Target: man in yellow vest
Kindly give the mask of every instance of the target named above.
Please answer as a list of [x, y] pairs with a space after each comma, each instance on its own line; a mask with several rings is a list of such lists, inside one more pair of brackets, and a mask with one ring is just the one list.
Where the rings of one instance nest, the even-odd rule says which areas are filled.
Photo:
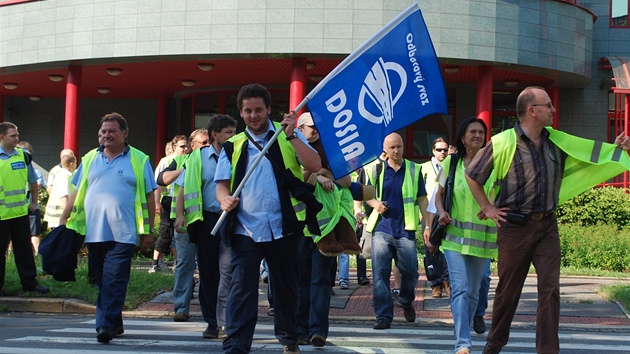
[[[15, 124], [3, 121], [0, 125], [0, 176], [0, 255], [0, 292], [4, 285], [6, 261], [5, 257], [8, 244], [12, 241], [14, 257], [22, 288], [27, 291], [34, 291], [44, 294], [49, 292], [48, 288], [38, 284], [36, 277], [37, 272], [32, 250], [30, 225], [28, 213], [37, 210], [37, 197], [39, 188], [35, 171], [31, 163], [31, 156], [22, 149], [17, 147], [19, 140], [18, 128]], [[30, 193], [34, 196], [33, 202], [29, 203], [25, 188], [28, 183]]]
[[[596, 142], [579, 138], [548, 128], [552, 124], [555, 108], [545, 90], [539, 87], [528, 87], [521, 92], [517, 99], [516, 110], [519, 119], [514, 128], [493, 136], [491, 143], [481, 149], [466, 170], [466, 178], [472, 193], [482, 210], [481, 218], [494, 220], [499, 228], [497, 237], [499, 282], [496, 289], [492, 315], [492, 322], [483, 354], [497, 354], [507, 344], [512, 321], [530, 265], [533, 261], [538, 277], [538, 304], [536, 326], [536, 347], [537, 353], [559, 353], [559, 340], [558, 336], [560, 304], [559, 280], [561, 257], [560, 244], [555, 209], [559, 203], [591, 187], [628, 169], [630, 161], [627, 153], [620, 151], [630, 149], [630, 138], [623, 133], [616, 138], [615, 145]], [[494, 201], [490, 201], [484, 192], [483, 185], [490, 178], [495, 179]], [[510, 208], [508, 213], [500, 208]]]
[[[306, 213], [301, 201], [293, 197], [287, 184], [303, 180], [301, 167], [298, 160], [302, 162], [306, 170], [317, 173], [321, 168], [321, 160], [316, 151], [309, 146], [307, 140], [296, 128], [296, 112], [285, 114], [280, 124], [271, 121], [271, 96], [265, 87], [258, 84], [251, 84], [243, 87], [237, 96], [237, 107], [247, 127], [246, 131], [235, 136], [225, 143], [217, 167], [215, 178], [217, 185], [217, 198], [223, 211], [235, 210], [234, 228], [229, 234], [232, 250], [232, 281], [229, 289], [226, 316], [228, 337], [223, 341], [223, 349], [228, 353], [246, 353], [250, 352], [258, 311], [258, 273], [261, 260], [265, 257], [268, 264], [275, 309], [274, 322], [276, 336], [282, 345], [285, 353], [299, 352], [295, 313], [297, 308], [298, 292], [298, 237], [304, 237], [303, 230]], [[239, 197], [231, 196], [261, 150], [278, 129], [283, 130], [271, 146], [267, 154], [253, 170], [253, 177], [246, 182]]]
[[227, 115], [216, 114], [211, 116], [207, 124], [207, 130], [210, 135], [211, 145], [194, 150], [186, 161], [182, 172], [174, 183], [179, 189], [176, 198], [176, 216], [175, 227], [180, 230], [187, 229], [191, 241], [197, 245], [197, 260], [199, 272], [199, 299], [202, 315], [208, 326], [202, 334], [203, 338], [211, 339], [224, 338], [225, 334], [226, 317], [225, 310], [228, 289], [231, 279], [231, 250], [221, 239], [220, 235], [211, 235], [211, 232], [220, 216], [221, 209], [216, 197], [216, 185], [214, 177], [219, 155], [225, 142], [235, 134], [237, 123], [235, 119]]
[[134, 252], [140, 237], [142, 249], [150, 248], [153, 243], [154, 232], [153, 225], [155, 212], [154, 191], [157, 187], [148, 155], [127, 144], [128, 126], [123, 116], [117, 113], [110, 113], [101, 118], [100, 133], [102, 145], [83, 156], [82, 161], [71, 182], [77, 188], [71, 195], [63, 212], [60, 223], [84, 236], [89, 252], [90, 262], [98, 281], [99, 293], [96, 305], [96, 326], [98, 342], [106, 343], [124, 332], [122, 315]]
[[428, 202], [420, 166], [414, 162], [403, 159], [403, 139], [398, 133], [387, 135], [383, 143], [383, 150], [388, 157], [383, 163], [370, 166], [370, 171], [367, 171], [371, 184], [376, 188], [376, 198], [367, 202], [373, 209], [366, 226], [367, 231], [372, 233], [372, 264], [374, 284], [373, 296], [376, 322], [372, 328], [379, 330], [390, 328], [393, 317], [393, 301], [390, 291], [390, 276], [392, 259], [401, 273], [401, 287], [398, 301], [403, 307], [405, 321], [414, 322], [416, 316], [413, 304], [415, 297], [415, 289], [418, 279], [418, 263], [416, 247], [416, 231], [420, 222], [419, 218], [420, 212], [426, 221], [427, 217], [426, 209]]

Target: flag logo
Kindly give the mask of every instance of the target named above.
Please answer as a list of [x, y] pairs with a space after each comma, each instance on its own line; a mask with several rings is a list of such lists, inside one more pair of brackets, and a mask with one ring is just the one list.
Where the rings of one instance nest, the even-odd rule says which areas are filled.
[[[394, 117], [393, 108], [404, 92], [407, 82], [407, 76], [403, 67], [399, 64], [395, 62], [384, 62], [382, 56], [372, 67], [370, 72], [366, 76], [362, 87], [359, 94], [358, 109], [362, 117], [375, 124], [385, 124], [386, 127]], [[390, 72], [396, 75], [399, 80], [398, 88], [394, 97], [392, 97], [392, 83], [390, 80]], [[366, 107], [366, 98], [369, 98], [375, 107], [375, 108]], [[371, 113], [376, 109], [378, 111], [377, 115]]]

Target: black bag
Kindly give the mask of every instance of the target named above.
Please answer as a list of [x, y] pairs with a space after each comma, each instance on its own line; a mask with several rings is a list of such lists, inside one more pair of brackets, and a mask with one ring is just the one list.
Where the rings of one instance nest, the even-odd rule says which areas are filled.
[[437, 251], [431, 255], [428, 251], [424, 258], [424, 265], [426, 277], [430, 281], [438, 279], [442, 276], [443, 270], [441, 264], [439, 260], [441, 252]]
[[[449, 173], [444, 190], [443, 200], [444, 210], [449, 213], [451, 212], [452, 204], [452, 196], [455, 173], [457, 163], [459, 158], [457, 154], [452, 154], [449, 167]], [[438, 215], [434, 215], [433, 222], [431, 228], [431, 232], [429, 237], [429, 241], [433, 247], [439, 247], [441, 243], [444, 236], [446, 225], [439, 225], [439, 219]]]

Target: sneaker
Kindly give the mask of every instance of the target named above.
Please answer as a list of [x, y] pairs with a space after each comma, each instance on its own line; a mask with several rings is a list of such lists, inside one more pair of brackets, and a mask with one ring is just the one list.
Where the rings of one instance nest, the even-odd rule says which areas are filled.
[[441, 298], [442, 296], [442, 289], [443, 291], [442, 285], [437, 285], [433, 288], [432, 293], [432, 298]]
[[499, 348], [493, 347], [486, 343], [486, 344], [483, 350], [482, 354], [499, 354], [501, 350], [501, 348]]
[[326, 338], [322, 335], [318, 333], [316, 333], [311, 336], [310, 341], [313, 347], [323, 347], [326, 343]]
[[148, 273], [150, 274], [154, 274], [152, 273], [158, 272], [162, 270], [159, 266], [160, 265], [153, 265], [149, 268]]
[[412, 304], [407, 306], [403, 306], [404, 316], [405, 320], [408, 322], [415, 322], [416, 316], [415, 310]]
[[190, 316], [182, 312], [178, 312], [180, 313], [175, 314], [174, 319], [175, 322], [187, 322]]
[[202, 337], [208, 339], [214, 339], [218, 338], [219, 332], [218, 333], [218, 328], [215, 326], [208, 325], [205, 331], [203, 331]]
[[379, 330], [383, 329], [387, 329], [391, 328], [391, 326], [390, 322], [384, 319], [380, 319], [373, 325], [373, 329]]
[[339, 285], [340, 289], [343, 290], [348, 290], [349, 288], [349, 286], [347, 282], [340, 282]]
[[220, 339], [224, 339], [228, 336], [225, 330], [225, 326], [220, 326], [218, 329], [218, 338]]
[[283, 345], [283, 353], [301, 353], [298, 345], [297, 344], [294, 344], [290, 345]]
[[478, 334], [482, 334], [486, 332], [486, 325], [483, 316], [475, 316], [473, 320], [473, 327], [474, 331]]
[[370, 282], [369, 278], [365, 277], [359, 277], [357, 281], [359, 285], [369, 285], [370, 283]]

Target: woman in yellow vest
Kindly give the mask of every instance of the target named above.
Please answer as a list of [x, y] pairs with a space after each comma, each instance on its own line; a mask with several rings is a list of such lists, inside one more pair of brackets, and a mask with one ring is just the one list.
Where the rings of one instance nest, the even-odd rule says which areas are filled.
[[[487, 128], [484, 122], [480, 118], [472, 117], [465, 120], [460, 127], [456, 140], [458, 158], [454, 180], [452, 209], [450, 214], [445, 211], [443, 200], [445, 183], [449, 174], [451, 155], [445, 159], [441, 165], [442, 169], [438, 177], [439, 185], [435, 199], [440, 225], [448, 224], [445, 230], [445, 237], [440, 248], [446, 257], [450, 280], [451, 290], [451, 309], [453, 317], [456, 337], [455, 352], [459, 354], [470, 354], [472, 345], [470, 330], [479, 297], [479, 290], [485, 266], [489, 258], [494, 258], [497, 254], [496, 234], [497, 230], [496, 225], [490, 220], [479, 220], [477, 214], [481, 211], [468, 187], [465, 177], [465, 168], [484, 145]], [[486, 189], [490, 189], [490, 184], [486, 184]]]

